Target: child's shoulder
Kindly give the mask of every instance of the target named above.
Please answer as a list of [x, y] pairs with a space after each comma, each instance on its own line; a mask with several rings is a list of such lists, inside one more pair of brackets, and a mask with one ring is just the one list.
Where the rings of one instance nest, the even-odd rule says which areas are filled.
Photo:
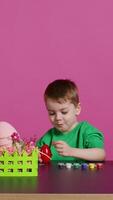
[[54, 127], [49, 129], [44, 133], [43, 137], [50, 136], [54, 134], [56, 130]]
[[85, 131], [83, 130], [90, 130], [88, 131], [93, 130], [97, 130], [95, 131], [99, 130], [93, 125], [87, 121], [84, 120], [84, 121], [79, 122], [78, 126], [80, 126], [81, 130]]
[[80, 133], [85, 137], [86, 137], [89, 136], [87, 137], [94, 135], [98, 135], [102, 137], [103, 137], [103, 132], [101, 131], [93, 125], [91, 124], [87, 121], [83, 121], [79, 123], [81, 124], [80, 130]]
[[94, 127], [87, 121], [85, 120], [80, 122], [79, 121], [78, 126], [80, 126], [81, 128]]

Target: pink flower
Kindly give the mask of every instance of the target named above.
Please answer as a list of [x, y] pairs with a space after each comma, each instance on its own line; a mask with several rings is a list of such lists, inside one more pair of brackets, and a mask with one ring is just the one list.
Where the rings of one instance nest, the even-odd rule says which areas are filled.
[[32, 138], [30, 138], [30, 140], [25, 142], [25, 146], [32, 148], [33, 148], [37, 145], [35, 144], [36, 142], [36, 138], [34, 137]]
[[25, 146], [25, 150], [29, 156], [30, 153], [31, 154], [35, 147], [33, 146]]
[[[28, 155], [32, 153], [32, 152], [35, 148], [36, 144], [35, 145], [36, 141], [36, 137], [30, 138], [30, 140], [24, 141], [26, 140], [21, 140], [20, 135], [16, 132], [15, 132], [11, 135], [12, 141], [13, 139], [13, 144], [15, 148], [16, 152], [17, 151], [20, 155], [23, 149], [24, 150], [26, 151]], [[14, 153], [10, 151], [9, 151], [10, 154]]]
[[15, 132], [11, 135], [13, 142], [20, 142], [20, 135], [18, 133]]
[[7, 147], [7, 150], [10, 155], [14, 153], [15, 152], [15, 148], [13, 147]]

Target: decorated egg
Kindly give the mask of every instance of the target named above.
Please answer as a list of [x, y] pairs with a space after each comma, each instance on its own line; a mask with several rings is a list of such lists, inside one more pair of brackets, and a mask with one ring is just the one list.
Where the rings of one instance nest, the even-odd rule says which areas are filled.
[[5, 147], [11, 147], [12, 145], [12, 138], [11, 137], [12, 133], [16, 132], [15, 133], [17, 132], [15, 128], [10, 124], [7, 122], [3, 121], [1, 122], [0, 123], [0, 146]]
[[48, 145], [46, 144], [45, 144], [41, 147], [40, 151], [41, 155], [41, 160], [42, 158], [43, 163], [48, 164], [50, 162], [52, 155], [51, 151]]

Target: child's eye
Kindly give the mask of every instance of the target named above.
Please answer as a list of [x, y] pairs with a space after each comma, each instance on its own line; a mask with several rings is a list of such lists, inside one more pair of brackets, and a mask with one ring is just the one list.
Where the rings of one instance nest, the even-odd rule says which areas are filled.
[[68, 113], [67, 111], [62, 111], [63, 116], [64, 115]]
[[49, 113], [50, 116], [55, 115], [55, 113]]

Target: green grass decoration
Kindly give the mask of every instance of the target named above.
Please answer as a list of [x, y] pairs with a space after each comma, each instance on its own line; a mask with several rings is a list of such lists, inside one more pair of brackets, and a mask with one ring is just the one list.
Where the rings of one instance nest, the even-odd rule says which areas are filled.
[[22, 154], [20, 155], [19, 156], [18, 152], [14, 152], [13, 154], [9, 154], [6, 150], [0, 157], [0, 176], [38, 176], [38, 152], [37, 147], [36, 150], [35, 148], [29, 156], [27, 153], [27, 152], [23, 150]]

